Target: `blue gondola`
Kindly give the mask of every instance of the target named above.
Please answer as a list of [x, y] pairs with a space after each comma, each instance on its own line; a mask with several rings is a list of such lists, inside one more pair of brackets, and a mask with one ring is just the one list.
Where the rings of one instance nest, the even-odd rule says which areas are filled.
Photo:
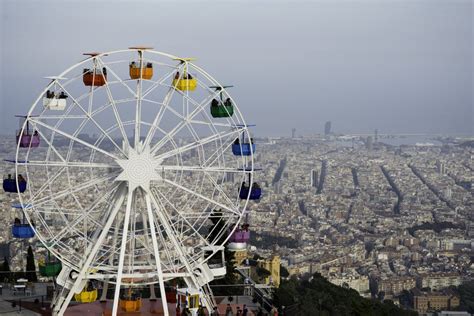
[[245, 143], [239, 144], [241, 143], [234, 143], [232, 146], [232, 151], [234, 155], [239, 156], [249, 156], [253, 154], [251, 153], [255, 153], [256, 149], [256, 145], [255, 144]]
[[21, 238], [25, 239], [27, 238], [31, 238], [35, 236], [35, 232], [34, 227], [29, 224], [26, 220], [25, 218], [24, 209], [32, 207], [31, 206], [31, 204], [27, 204], [23, 205], [19, 203], [17, 203], [12, 205], [12, 207], [17, 209], [21, 209], [23, 214], [23, 221], [16, 217], [12, 228], [12, 235], [17, 238]]
[[[245, 132], [243, 132], [242, 135], [241, 139], [237, 138], [235, 140], [232, 146], [232, 151], [234, 155], [239, 156], [250, 156], [255, 153], [256, 149], [256, 146], [252, 137], [251, 139], [250, 136], [245, 137]], [[237, 128], [253, 126], [251, 125], [236, 125], [235, 127]]]
[[20, 194], [21, 193], [25, 192], [27, 185], [27, 183], [25, 179], [20, 175], [18, 183], [18, 188], [17, 187], [17, 180], [12, 178], [9, 175], [9, 178], [3, 180], [3, 188], [5, 192], [16, 193], [18, 193], [18, 189], [19, 189]]
[[247, 186], [242, 185], [239, 194], [240, 199], [246, 200], [247, 198], [250, 200], [259, 200], [261, 197], [262, 193], [262, 189], [255, 183], [254, 182], [251, 189]]
[[19, 238], [31, 238], [35, 236], [35, 233], [33, 227], [30, 226], [32, 225], [27, 224], [23, 224], [19, 223], [21, 224], [14, 224], [12, 227], [12, 233], [14, 237]]

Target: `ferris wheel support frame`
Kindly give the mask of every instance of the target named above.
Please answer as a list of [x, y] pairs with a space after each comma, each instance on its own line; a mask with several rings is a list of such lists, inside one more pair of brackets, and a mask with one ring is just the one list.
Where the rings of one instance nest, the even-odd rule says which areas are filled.
[[[70, 288], [63, 287], [59, 295], [55, 296], [53, 313], [63, 315], [74, 294], [80, 292], [85, 281], [92, 279], [103, 280], [106, 285], [115, 278], [115, 290], [112, 314], [117, 315], [120, 293], [120, 287], [124, 277], [129, 278], [140, 277], [141, 273], [124, 272], [125, 260], [132, 209], [138, 191], [144, 196], [146, 207], [143, 223], [149, 223], [156, 274], [147, 273], [147, 277], [158, 278], [163, 305], [165, 315], [169, 315], [164, 282], [172, 277], [183, 277], [188, 287], [198, 290], [202, 293], [204, 306], [211, 312], [214, 303], [208, 293], [203, 287], [207, 284], [196, 275], [195, 270], [208, 264], [206, 259], [197, 262], [195, 258], [184, 253], [182, 240], [178, 240], [177, 231], [166, 210], [169, 206], [174, 207], [164, 193], [156, 189], [156, 194], [149, 188], [131, 186], [129, 180], [114, 180], [119, 182], [111, 194], [114, 204], [110, 204], [102, 220], [103, 226], [95, 230], [90, 242], [86, 237], [86, 250], [78, 272]], [[199, 138], [191, 123], [203, 123], [195, 119], [213, 98], [222, 92], [212, 92], [199, 103], [189, 97], [189, 92], [181, 91], [170, 85], [158, 113], [151, 124], [143, 142], [140, 141], [141, 119], [141, 106], [145, 96], [149, 94], [172, 74], [174, 70], [165, 75], [151, 87], [143, 92], [143, 80], [137, 80], [137, 91], [131, 90], [101, 58], [104, 54], [100, 54], [76, 64], [64, 71], [61, 75], [92, 60], [95, 67], [103, 67], [123, 85], [134, 94], [136, 101], [134, 136], [134, 150], [147, 147], [154, 159], [161, 160], [177, 156], [194, 149], [201, 150], [204, 145], [219, 141], [222, 145], [198, 167], [186, 166], [175, 161], [175, 165], [159, 165], [162, 170], [178, 171], [201, 172], [213, 186], [212, 198], [202, 195], [200, 190], [163, 177], [162, 181], [176, 190], [181, 190], [207, 203], [213, 207], [219, 207], [229, 213], [228, 217], [237, 219], [235, 226], [230, 226], [230, 233], [225, 240], [229, 239], [233, 231], [238, 227], [248, 203], [248, 198], [244, 201], [242, 211], [233, 209], [225, 204], [232, 201], [209, 173], [242, 172], [251, 176], [254, 170], [253, 159], [253, 147], [251, 157], [241, 157], [244, 164], [252, 163], [250, 169], [237, 170], [225, 167], [212, 167], [216, 160], [223, 159], [223, 152], [233, 144], [226, 145], [228, 138], [234, 135], [240, 136], [249, 133], [238, 108], [235, 109], [244, 124], [239, 127], [231, 117], [230, 121], [235, 123], [231, 131], [219, 132], [215, 126], [232, 126], [212, 122], [206, 123], [214, 134], [206, 138]], [[48, 158], [52, 151], [62, 161], [49, 163], [50, 167], [58, 167], [62, 169], [51, 178], [48, 171], [48, 178], [37, 195], [52, 185], [52, 179], [60, 176], [64, 169], [69, 174], [69, 167], [104, 168], [117, 168], [112, 164], [90, 162], [82, 164], [70, 161], [71, 150], [74, 143], [80, 144], [92, 150], [92, 155], [100, 153], [116, 161], [120, 160], [118, 156], [100, 148], [102, 141], [107, 138], [128, 160], [130, 145], [125, 128], [130, 123], [121, 120], [108, 80], [102, 89], [106, 92], [110, 108], [113, 111], [116, 123], [106, 130], [93, 117], [92, 106], [95, 87], [91, 87], [89, 95], [89, 104], [87, 110], [79, 103], [82, 97], [76, 98], [56, 79], [44, 90], [28, 113], [25, 124], [31, 123], [48, 146]], [[92, 122], [103, 134], [94, 144], [81, 140], [78, 134], [83, 129], [82, 125], [73, 133], [62, 131], [58, 126], [65, 116], [56, 116], [62, 119], [54, 126], [46, 123], [32, 115], [35, 106], [52, 84], [56, 84], [71, 97], [72, 104], [82, 111], [87, 120], [82, 123]], [[91, 273], [92, 264], [105, 239], [110, 232], [115, 220], [117, 227], [121, 225], [122, 236], [118, 259], [118, 274]], [[174, 248], [183, 267], [184, 271], [163, 272], [155, 220], [159, 223]], [[183, 114], [169, 110], [183, 119], [159, 141], [151, 146], [151, 142], [157, 130], [164, 133], [158, 126], [175, 93], [183, 98]], [[83, 208], [73, 190], [61, 190], [57, 197], [71, 195], [84, 213], [76, 219], [79, 224], [81, 220], [87, 221], [90, 214], [107, 194], [102, 195], [90, 208]], [[190, 144], [177, 146], [173, 138], [186, 126], [195, 140]], [[70, 140], [69, 150], [64, 158], [52, 142], [55, 134]], [[103, 181], [110, 181], [112, 176], [108, 176], [102, 179], [95, 178], [76, 188], [78, 192], [89, 187], [95, 187]], [[30, 166], [48, 166], [47, 162], [33, 161], [23, 164], [16, 160], [16, 173], [21, 165]], [[111, 133], [117, 130], [122, 134], [124, 146], [120, 146], [111, 138]], [[188, 220], [176, 209], [181, 221], [186, 222], [195, 233], [200, 234]], [[217, 82], [210, 75], [200, 68], [193, 64], [207, 80]], [[52, 133], [51, 142], [37, 127], [41, 127]], [[175, 148], [165, 153], [158, 153], [164, 146], [170, 144]], [[214, 199], [215, 190], [226, 202], [220, 202]], [[113, 242], [110, 261], [116, 253], [116, 242]], [[143, 68], [143, 51], [139, 50], [140, 68]], [[176, 69], [189, 69], [187, 60]], [[49, 201], [46, 197], [34, 206], [37, 207]], [[126, 200], [125, 214], [118, 213]], [[71, 231], [76, 227], [65, 227], [64, 232]], [[106, 53], [128, 52], [128, 49]], [[54, 242], [60, 243], [61, 233]], [[171, 58], [176, 57], [163, 53], [158, 53]], [[15, 155], [19, 157], [19, 144]], [[24, 134], [24, 124], [19, 135]], [[194, 105], [196, 109], [189, 109], [190, 104]], [[204, 239], [204, 245], [212, 243]], [[150, 266], [154, 264], [148, 258]], [[67, 267], [72, 264], [65, 261]], [[37, 237], [44, 243], [41, 236]], [[164, 246], [164, 252], [169, 250]], [[117, 234], [116, 227], [113, 234]], [[184, 75], [182, 71], [180, 78]]]

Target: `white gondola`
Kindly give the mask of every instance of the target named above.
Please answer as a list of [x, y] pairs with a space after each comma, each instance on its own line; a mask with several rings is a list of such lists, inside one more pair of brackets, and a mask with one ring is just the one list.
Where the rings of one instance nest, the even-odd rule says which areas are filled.
[[55, 76], [49, 76], [44, 78], [52, 81], [52, 85], [50, 90], [48, 90], [43, 98], [43, 106], [48, 109], [51, 110], [61, 111], [65, 109], [67, 104], [66, 100], [69, 96], [63, 91], [58, 81], [67, 79], [67, 78]]
[[53, 97], [53, 98], [44, 97], [43, 100], [43, 106], [50, 110], [59, 110], [57, 111], [64, 110], [66, 107], [66, 99]]
[[226, 274], [226, 268], [224, 252], [224, 247], [220, 246], [208, 246], [203, 248], [203, 252], [204, 250], [205, 257], [210, 257], [215, 251], [215, 254], [206, 262], [213, 275], [214, 279], [223, 278]]

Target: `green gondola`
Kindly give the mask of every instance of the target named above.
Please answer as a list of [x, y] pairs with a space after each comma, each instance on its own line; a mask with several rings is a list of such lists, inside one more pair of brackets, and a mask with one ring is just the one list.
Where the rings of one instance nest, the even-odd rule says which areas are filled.
[[61, 262], [47, 262], [42, 265], [40, 263], [39, 267], [39, 271], [41, 276], [48, 277], [53, 277], [59, 275], [60, 271], [62, 270], [62, 266]]
[[227, 105], [212, 106], [211, 104], [211, 113], [212, 117], [217, 118], [230, 117], [232, 116], [234, 112], [233, 105]]
[[219, 98], [213, 99], [211, 103], [210, 110], [212, 117], [216, 118], [220, 118], [231, 117], [234, 112], [234, 107], [232, 102], [230, 98], [225, 99], [223, 94], [223, 90], [234, 86], [230, 85], [225, 85], [223, 86], [210, 86], [211, 89], [215, 89], [219, 94]]

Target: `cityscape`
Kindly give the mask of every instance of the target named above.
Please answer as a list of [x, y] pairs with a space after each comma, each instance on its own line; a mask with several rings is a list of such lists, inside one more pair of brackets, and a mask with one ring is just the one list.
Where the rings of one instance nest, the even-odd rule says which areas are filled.
[[0, 171], [2, 175], [0, 235], [0, 315], [59, 316], [474, 316], [474, 161], [473, 26], [474, 0], [237, 0], [227, 1], [205, 0], [158, 1], [152, 0], [0, 0]]
[[[256, 177], [264, 193], [259, 201], [251, 202], [245, 221], [250, 227], [251, 237], [247, 248], [235, 250], [236, 265], [245, 267], [245, 262], [256, 255], [272, 275], [256, 281], [271, 288], [278, 287], [282, 279], [280, 265], [286, 269], [290, 277], [302, 278], [318, 273], [333, 284], [354, 289], [363, 297], [390, 300], [404, 308], [426, 313], [437, 303], [440, 309], [457, 309], [460, 304], [459, 293], [453, 289], [473, 279], [474, 267], [472, 260], [474, 228], [474, 202], [472, 182], [473, 154], [472, 139], [468, 137], [422, 136], [423, 142], [418, 142], [420, 136], [398, 135], [384, 135], [376, 130], [373, 135], [339, 135], [331, 131], [331, 122], [327, 122], [323, 133], [300, 137], [293, 128], [289, 137], [257, 137], [259, 147], [254, 159], [258, 170]], [[10, 258], [11, 271], [22, 271], [25, 264], [25, 243], [11, 237], [10, 226], [19, 213], [10, 207], [18, 198], [14, 195], [2, 193], [2, 207], [12, 211], [5, 213], [0, 240], [3, 258]], [[33, 246], [36, 258], [46, 258], [46, 250], [36, 238], [28, 243]], [[2, 144], [2, 156], [7, 160], [14, 142], [10, 135]], [[238, 181], [231, 172], [224, 178], [224, 185], [235, 187]], [[5, 175], [11, 172], [11, 166], [4, 162], [2, 171]], [[411, 293], [411, 303], [407, 302], [405, 293]], [[88, 199], [87, 194], [79, 198]]]

